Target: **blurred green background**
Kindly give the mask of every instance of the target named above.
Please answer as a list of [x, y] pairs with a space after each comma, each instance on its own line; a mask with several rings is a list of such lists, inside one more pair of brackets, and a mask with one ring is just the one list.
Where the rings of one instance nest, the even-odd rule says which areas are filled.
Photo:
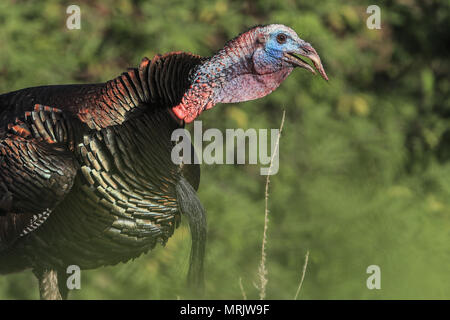
[[[450, 158], [449, 35], [450, 5], [448, 1], [418, 0], [380, 1], [238, 1], [225, 0], [173, 1], [164, 0], [106, 1], [0, 1], [0, 93], [37, 85], [102, 82], [117, 76], [128, 67], [138, 65], [142, 57], [172, 51], [183, 50], [206, 56], [211, 55], [229, 39], [255, 24], [282, 23], [291, 27], [319, 52], [330, 79], [329, 83], [303, 70], [295, 70], [276, 92], [263, 99], [246, 103], [218, 106], [200, 116], [204, 128], [278, 128], [285, 109], [286, 119], [280, 147], [280, 170], [271, 178], [267, 258], [268, 278], [267, 299], [293, 299], [299, 282], [306, 252], [311, 252], [300, 299], [450, 299]], [[240, 278], [248, 298], [258, 298], [256, 284], [264, 220], [264, 197], [265, 177], [259, 175], [259, 165], [203, 165], [199, 196], [208, 212], [209, 233], [206, 261], [206, 299], [241, 299]], [[194, 297], [185, 286], [190, 244], [188, 226], [183, 223], [165, 248], [158, 247], [152, 252], [126, 264], [82, 272], [81, 290], [71, 292], [71, 299], [183, 299]], [[0, 277], [0, 299], [38, 299], [37, 282], [30, 271]], [[81, 7], [81, 30], [68, 30], [66, 9], [72, 3]], [[366, 7], [377, 3], [381, 9], [381, 30], [368, 30]], [[368, 290], [366, 269], [370, 264], [381, 267], [381, 290]]]

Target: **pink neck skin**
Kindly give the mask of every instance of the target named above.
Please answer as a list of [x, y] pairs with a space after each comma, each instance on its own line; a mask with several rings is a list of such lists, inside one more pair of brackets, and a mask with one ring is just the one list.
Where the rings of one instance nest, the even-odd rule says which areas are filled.
[[268, 59], [264, 51], [263, 43], [256, 29], [239, 36], [230, 42], [214, 56], [207, 60], [195, 70], [191, 84], [178, 105], [172, 108], [173, 113], [180, 119], [188, 124], [197, 118], [203, 110], [208, 110], [218, 103], [233, 103], [257, 99], [266, 96], [274, 90], [282, 83], [294, 68], [290, 66], [284, 66], [278, 61], [274, 59]]

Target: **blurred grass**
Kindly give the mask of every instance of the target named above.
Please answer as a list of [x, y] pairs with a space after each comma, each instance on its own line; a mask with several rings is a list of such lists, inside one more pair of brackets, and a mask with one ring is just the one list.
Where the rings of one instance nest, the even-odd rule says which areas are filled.
[[[183, 50], [210, 56], [229, 39], [255, 24], [282, 23], [291, 27], [319, 51], [330, 79], [330, 83], [297, 69], [276, 92], [261, 100], [233, 105], [220, 105], [202, 115], [203, 128], [278, 128], [282, 110], [286, 108], [286, 121], [280, 147], [280, 170], [271, 180], [267, 258], [269, 271], [267, 293], [268, 299], [292, 299], [296, 291], [306, 251], [310, 251], [308, 267], [301, 294], [302, 299], [450, 299], [450, 228], [449, 69], [449, 55], [445, 45], [449, 39], [449, 3], [434, 1], [384, 1], [381, 5], [382, 30], [369, 30], [365, 26], [367, 2], [297, 1], [233, 1], [229, 0], [197, 1], [76, 1], [81, 8], [82, 30], [67, 30], [65, 9], [72, 2], [51, 0], [36, 2], [6, 0], [0, 3], [0, 93], [37, 85], [98, 82], [115, 77], [129, 66], [137, 66], [142, 57], [170, 51]], [[258, 298], [256, 282], [264, 220], [264, 177], [259, 175], [259, 167], [254, 165], [203, 165], [199, 196], [208, 212], [209, 229], [206, 263], [206, 299], [242, 299], [239, 277], [249, 298]], [[173, 299], [194, 297], [185, 287], [190, 241], [187, 226], [183, 225], [169, 241], [166, 248], [160, 247], [130, 263], [82, 272], [82, 289], [71, 293], [72, 299]], [[38, 299], [37, 284], [30, 271], [0, 277], [0, 299]], [[381, 290], [367, 290], [365, 269], [373, 263], [381, 267]]]

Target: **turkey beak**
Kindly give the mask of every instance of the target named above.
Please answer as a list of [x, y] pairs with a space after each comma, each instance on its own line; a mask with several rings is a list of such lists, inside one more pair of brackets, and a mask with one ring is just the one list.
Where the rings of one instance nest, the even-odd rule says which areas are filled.
[[[315, 49], [308, 43], [304, 42], [299, 47], [299, 49], [294, 52], [289, 52], [285, 53], [286, 59], [294, 66], [303, 68], [309, 71], [314, 74], [316, 74], [316, 69], [324, 79], [328, 81], [327, 75], [324, 69], [319, 56]], [[315, 68], [315, 69], [306, 62], [301, 58], [297, 56], [299, 55], [305, 57], [311, 60]]]

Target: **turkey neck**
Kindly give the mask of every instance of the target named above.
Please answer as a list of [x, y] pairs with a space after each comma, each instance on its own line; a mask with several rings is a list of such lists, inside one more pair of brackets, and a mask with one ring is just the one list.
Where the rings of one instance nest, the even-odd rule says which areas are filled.
[[276, 58], [267, 54], [263, 44], [264, 40], [258, 28], [241, 34], [234, 39], [226, 43], [224, 47], [213, 56], [202, 61], [190, 75], [190, 84], [183, 96], [180, 103], [171, 108], [175, 115], [187, 123], [194, 121], [204, 110], [208, 110], [218, 103], [235, 103], [257, 99], [265, 96], [277, 88], [289, 74], [293, 70], [292, 66], [283, 67]]

